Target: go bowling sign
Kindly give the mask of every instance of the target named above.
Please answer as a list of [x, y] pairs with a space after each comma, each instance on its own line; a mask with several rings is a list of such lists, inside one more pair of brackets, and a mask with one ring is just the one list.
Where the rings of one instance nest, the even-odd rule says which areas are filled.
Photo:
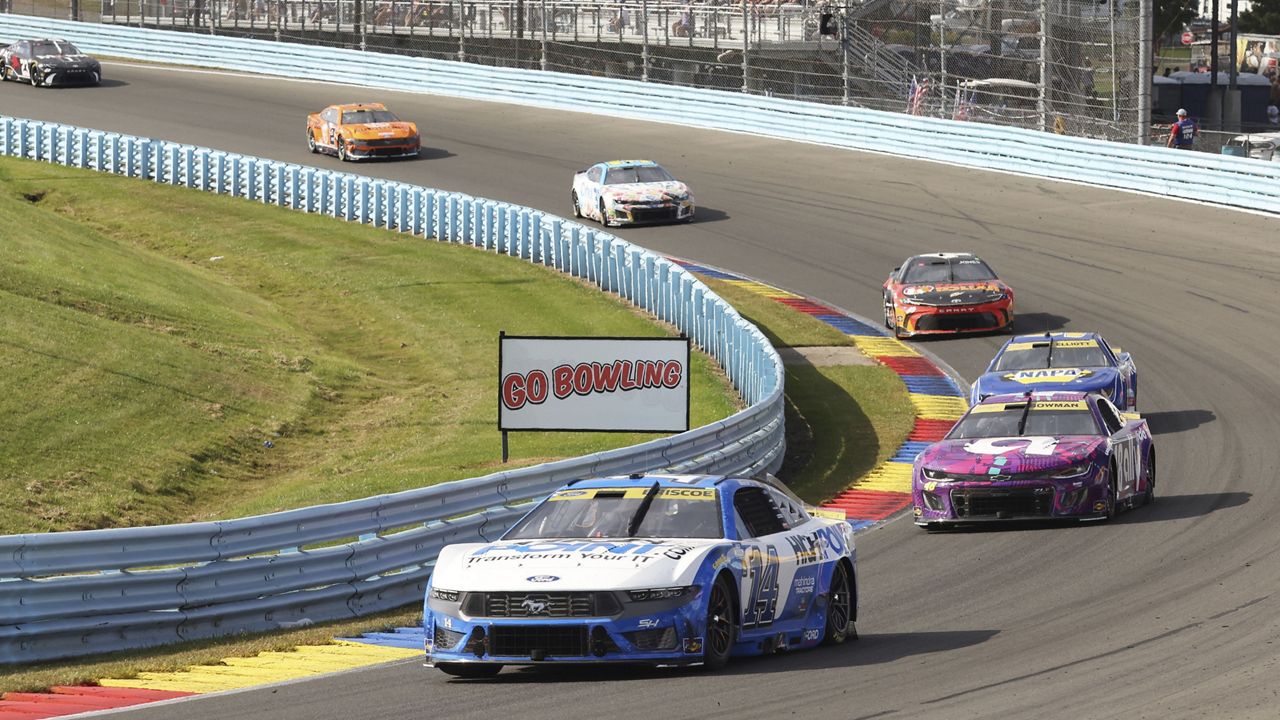
[[499, 379], [499, 429], [503, 431], [591, 431], [682, 432], [688, 430], [690, 397], [689, 370], [691, 346], [688, 338], [633, 338], [521, 337], [502, 334], [500, 338]]

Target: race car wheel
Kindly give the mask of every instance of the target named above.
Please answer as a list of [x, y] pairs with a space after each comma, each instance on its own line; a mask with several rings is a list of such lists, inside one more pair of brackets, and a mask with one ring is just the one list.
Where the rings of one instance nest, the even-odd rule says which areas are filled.
[[894, 311], [892, 302], [885, 296], [884, 305], [884, 323], [886, 328], [892, 329], [894, 324]]
[[1117, 514], [1117, 497], [1116, 468], [1114, 463], [1110, 466], [1109, 479], [1105, 504], [1105, 515], [1107, 519], [1113, 519]]
[[473, 679], [494, 677], [502, 670], [503, 666], [499, 664], [448, 663], [437, 663], [435, 667], [445, 673], [455, 677]]
[[346, 162], [350, 160], [347, 152], [345, 140], [339, 139], [337, 145], [337, 156], [340, 161]]
[[1148, 505], [1154, 503], [1156, 498], [1155, 485], [1156, 487], [1156, 469], [1154, 452], [1148, 454], [1146, 469], [1146, 491], [1144, 495], [1144, 504]]
[[45, 77], [44, 72], [33, 67], [30, 71], [30, 83], [32, 87], [39, 88], [45, 87], [44, 84]]
[[3, 64], [5, 65], [0, 65], [0, 82], [11, 81], [13, 78], [11, 74], [12, 71], [8, 64]]
[[603, 200], [600, 200], [599, 205], [600, 223], [605, 227], [610, 227], [611, 223], [606, 211], [605, 205]]
[[314, 135], [310, 128], [308, 128], [307, 133], [307, 143], [308, 149], [312, 154], [318, 153], [318, 148], [315, 141]]
[[728, 662], [736, 636], [735, 610], [730, 587], [722, 574], [713, 584], [708, 601], [708, 606], [705, 630], [704, 653], [704, 668], [715, 670], [724, 667]]
[[581, 218], [582, 215], [576, 190], [571, 192], [572, 208], [572, 213], [574, 218]]
[[843, 564], [837, 564], [831, 580], [827, 609], [825, 630], [822, 642], [828, 645], [840, 644], [849, 639], [857, 639], [857, 634], [853, 618], [853, 599], [852, 586], [847, 570]]

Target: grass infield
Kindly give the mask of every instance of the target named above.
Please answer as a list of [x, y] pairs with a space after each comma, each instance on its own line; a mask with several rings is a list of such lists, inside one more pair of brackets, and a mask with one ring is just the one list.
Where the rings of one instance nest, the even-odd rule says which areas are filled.
[[[462, 247], [225, 197], [40, 163], [2, 159], [0, 171], [0, 418], [0, 533], [112, 527], [228, 518], [364, 497], [489, 473], [501, 467], [496, 395], [498, 331], [527, 335], [664, 336], [672, 332], [622, 301], [546, 268]], [[655, 434], [512, 433], [512, 467], [640, 443]], [[696, 427], [726, 417], [738, 407], [737, 397], [713, 361], [694, 353], [691, 422]]]

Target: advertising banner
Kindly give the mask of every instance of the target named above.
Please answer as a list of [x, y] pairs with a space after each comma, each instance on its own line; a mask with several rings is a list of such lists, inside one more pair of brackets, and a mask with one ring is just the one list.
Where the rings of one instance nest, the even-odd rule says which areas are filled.
[[627, 338], [527, 337], [500, 335], [499, 382], [499, 429], [503, 431], [598, 431], [683, 432], [689, 428], [689, 364], [691, 348], [689, 338]]

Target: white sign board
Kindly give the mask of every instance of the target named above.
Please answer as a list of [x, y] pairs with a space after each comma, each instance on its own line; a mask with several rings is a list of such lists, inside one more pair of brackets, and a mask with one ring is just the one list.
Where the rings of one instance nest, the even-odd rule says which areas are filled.
[[689, 375], [690, 341], [686, 338], [596, 338], [520, 337], [500, 335], [499, 381], [499, 430], [684, 432], [689, 426]]

